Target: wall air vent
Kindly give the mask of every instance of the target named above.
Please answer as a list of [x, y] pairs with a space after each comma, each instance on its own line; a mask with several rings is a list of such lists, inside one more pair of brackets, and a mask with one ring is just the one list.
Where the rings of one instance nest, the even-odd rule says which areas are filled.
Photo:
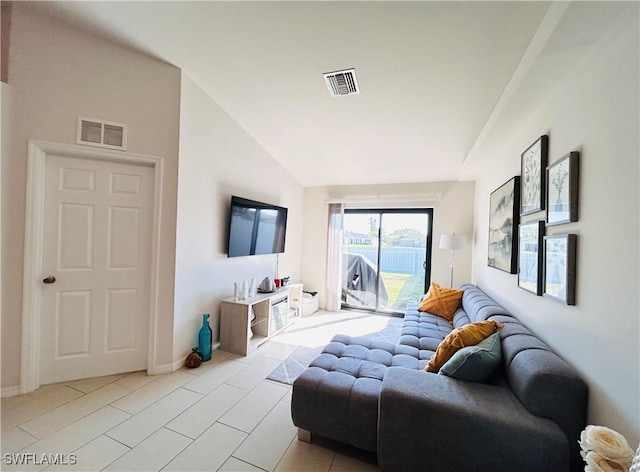
[[323, 76], [332, 97], [360, 94], [355, 69], [348, 69], [339, 71], [324, 73]]
[[123, 124], [94, 119], [90, 118], [78, 117], [77, 132], [77, 144], [82, 144], [105, 148], [121, 150], [126, 150], [127, 134], [127, 126]]

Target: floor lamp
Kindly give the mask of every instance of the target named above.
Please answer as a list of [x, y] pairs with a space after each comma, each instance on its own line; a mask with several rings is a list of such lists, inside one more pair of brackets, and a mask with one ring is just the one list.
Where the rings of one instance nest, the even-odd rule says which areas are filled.
[[454, 233], [452, 234], [445, 234], [441, 235], [439, 247], [441, 249], [447, 249], [451, 251], [450, 266], [450, 287], [453, 288], [454, 262], [454, 256], [455, 250], [461, 249], [464, 247], [466, 240], [466, 236], [462, 235], [457, 235]]

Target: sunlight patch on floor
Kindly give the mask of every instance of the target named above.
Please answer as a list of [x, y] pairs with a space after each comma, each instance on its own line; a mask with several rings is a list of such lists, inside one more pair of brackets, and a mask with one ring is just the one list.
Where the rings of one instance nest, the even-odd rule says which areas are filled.
[[401, 319], [387, 316], [360, 312], [352, 312], [342, 311], [337, 313], [320, 311], [312, 315], [301, 317], [296, 323], [280, 334], [270, 340], [280, 343], [309, 347], [316, 347], [325, 345], [330, 342], [335, 334], [345, 334], [351, 336], [369, 336], [396, 326], [400, 329]]

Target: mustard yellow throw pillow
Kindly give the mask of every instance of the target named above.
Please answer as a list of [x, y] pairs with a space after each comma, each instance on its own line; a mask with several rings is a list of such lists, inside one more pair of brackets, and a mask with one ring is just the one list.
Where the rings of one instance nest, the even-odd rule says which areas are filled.
[[451, 322], [460, 302], [464, 291], [462, 290], [447, 288], [432, 282], [425, 298], [423, 299], [418, 308], [419, 311], [428, 312], [446, 319]]
[[494, 333], [497, 329], [502, 327], [504, 324], [494, 321], [481, 321], [483, 322], [470, 323], [451, 331], [440, 344], [424, 370], [428, 372], [437, 373], [440, 369], [453, 355], [456, 352], [463, 347], [476, 345]]

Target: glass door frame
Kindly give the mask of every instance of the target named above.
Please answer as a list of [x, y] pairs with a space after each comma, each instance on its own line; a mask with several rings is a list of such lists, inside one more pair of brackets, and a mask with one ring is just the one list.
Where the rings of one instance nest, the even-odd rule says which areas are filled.
[[376, 292], [376, 299], [375, 308], [357, 307], [341, 302], [341, 309], [355, 310], [394, 316], [404, 314], [402, 311], [384, 310], [379, 309], [379, 292], [381, 275], [380, 266], [382, 243], [382, 214], [386, 213], [393, 214], [426, 214], [428, 217], [427, 232], [425, 244], [426, 251], [423, 265], [424, 271], [424, 283], [423, 292], [425, 294], [431, 282], [431, 277], [433, 238], [433, 208], [344, 208], [344, 214], [378, 214], [379, 220], [378, 230], [377, 269], [376, 282], [375, 286]]

